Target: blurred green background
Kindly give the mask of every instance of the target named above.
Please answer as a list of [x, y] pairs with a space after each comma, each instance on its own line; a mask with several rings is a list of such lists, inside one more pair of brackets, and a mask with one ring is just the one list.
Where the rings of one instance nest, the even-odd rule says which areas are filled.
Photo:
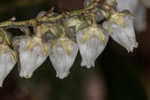
[[[69, 76], [63, 80], [56, 78], [56, 74], [48, 58], [40, 68], [36, 71], [31, 79], [24, 79], [20, 78], [18, 74], [18, 70], [19, 64], [17, 64], [13, 70], [4, 82], [3, 88], [0, 88], [0, 100], [149, 100], [150, 91], [150, 80], [149, 76], [150, 64], [150, 48], [149, 44], [150, 40], [149, 30], [148, 29], [141, 33], [137, 33], [137, 37], [139, 44], [139, 48], [136, 49], [134, 53], [129, 53], [122, 47], [110, 39], [108, 44], [103, 53], [99, 57], [96, 61], [96, 65], [95, 68], [88, 69], [80, 67], [81, 58], [79, 53], [74, 64], [72, 68]], [[0, 21], [8, 20], [10, 18], [14, 16], [16, 17], [17, 21], [30, 19], [35, 17], [40, 11], [48, 11], [51, 7], [55, 6], [55, 11], [60, 12], [76, 9], [82, 8], [83, 0], [0, 0]], [[20, 34], [20, 31], [16, 30], [9, 30], [14, 34]], [[150, 23], [149, 19], [146, 20]], [[149, 23], [146, 24], [149, 26]]]

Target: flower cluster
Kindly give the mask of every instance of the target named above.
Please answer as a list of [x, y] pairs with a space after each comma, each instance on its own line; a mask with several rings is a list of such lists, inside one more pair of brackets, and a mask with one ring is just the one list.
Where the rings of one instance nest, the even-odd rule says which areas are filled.
[[[138, 45], [135, 34], [133, 24], [134, 16], [128, 11], [118, 11], [116, 8], [116, 4], [117, 4], [115, 0], [108, 0], [100, 1], [84, 0], [84, 8], [76, 11], [64, 13], [59, 15], [53, 12], [48, 13], [46, 12], [42, 12], [37, 16], [36, 20], [30, 19], [32, 20], [21, 22], [15, 22], [14, 18], [6, 22], [0, 23], [0, 82], [0, 86], [2, 86], [3, 81], [12, 69], [17, 62], [17, 60], [20, 64], [20, 68], [19, 73], [20, 77], [27, 78], [31, 78], [35, 70], [45, 61], [48, 56], [53, 66], [56, 71], [56, 77], [62, 79], [68, 76], [71, 68], [79, 51], [82, 59], [81, 64], [82, 67], [90, 68], [95, 66], [95, 61], [99, 55], [103, 52], [110, 38], [111, 38], [115, 41], [122, 46], [127, 49], [128, 52], [132, 52]], [[26, 35], [19, 36], [13, 37], [13, 39], [9, 38], [7, 30], [10, 27], [17, 27], [23, 31]], [[33, 27], [34, 34], [29, 34], [31, 33], [29, 29], [28, 25]], [[99, 21], [102, 24], [98, 24]]]

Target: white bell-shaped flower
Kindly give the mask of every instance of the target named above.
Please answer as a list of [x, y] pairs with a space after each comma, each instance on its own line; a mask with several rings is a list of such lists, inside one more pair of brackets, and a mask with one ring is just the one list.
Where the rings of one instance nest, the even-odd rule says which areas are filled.
[[108, 41], [108, 36], [104, 34], [104, 30], [100, 27], [99, 27], [95, 24], [93, 24], [93, 25], [86, 28], [82, 30], [77, 33], [77, 41], [79, 48], [82, 59], [81, 66], [86, 66], [87, 68], [91, 68], [93, 66], [94, 68], [95, 64], [95, 61], [97, 57], [101, 54], [105, 47]]
[[78, 49], [78, 48], [77, 44], [70, 40], [66, 37], [61, 37], [56, 41], [55, 45], [52, 46], [50, 50], [49, 56], [53, 66], [56, 71], [56, 77], [60, 78], [61, 79], [65, 79], [63, 78], [67, 77], [70, 72], [70, 68], [71, 68], [77, 55]]
[[132, 12], [133, 14], [135, 11], [139, 1], [137, 0], [116, 0], [117, 2], [117, 9], [120, 11], [124, 10], [128, 10]]
[[5, 45], [0, 45], [0, 50], [1, 48], [0, 53], [0, 87], [2, 87], [3, 83], [4, 80], [13, 68], [16, 63], [17, 59], [16, 58], [16, 52], [15, 52], [7, 46]]
[[43, 43], [42, 43], [41, 39], [37, 37], [32, 37], [34, 38], [28, 38], [24, 39], [26, 38], [20, 40], [19, 47], [19, 55], [21, 67], [20, 70], [20, 77], [29, 78], [31, 78], [32, 75], [35, 70], [46, 60], [47, 56], [48, 56], [46, 52], [47, 52], [47, 48], [45, 44]]
[[128, 52], [132, 52], [134, 48], [137, 48], [138, 44], [136, 40], [135, 32], [134, 29], [133, 24], [133, 20], [130, 16], [126, 15], [127, 16], [124, 16], [125, 25], [124, 27], [118, 24], [114, 23], [110, 23], [112, 24], [110, 25], [107, 24], [111, 24], [108, 22], [104, 22], [103, 25], [104, 28], [109, 30], [108, 27], [109, 26], [110, 26], [110, 33], [111, 31], [110, 35], [112, 38], [114, 40], [128, 50]]

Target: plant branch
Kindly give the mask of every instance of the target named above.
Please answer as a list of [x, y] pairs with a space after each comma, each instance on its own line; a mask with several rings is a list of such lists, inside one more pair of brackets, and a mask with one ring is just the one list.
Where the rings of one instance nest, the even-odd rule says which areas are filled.
[[18, 21], [14, 21], [10, 20], [6, 21], [0, 23], [0, 28], [10, 28], [29, 26], [36, 26], [40, 23], [52, 22], [56, 22], [58, 20], [67, 16], [78, 16], [87, 12], [89, 12], [93, 9], [96, 9], [97, 6], [99, 6], [99, 8], [105, 8], [100, 6], [104, 6], [102, 4], [100, 5], [101, 2], [100, 1], [96, 1], [94, 2], [90, 5], [87, 7], [82, 9], [76, 10], [69, 12], [69, 14], [64, 13], [56, 15], [52, 14], [48, 14], [50, 15], [48, 17], [47, 15], [42, 17], [30, 19], [31, 20]]

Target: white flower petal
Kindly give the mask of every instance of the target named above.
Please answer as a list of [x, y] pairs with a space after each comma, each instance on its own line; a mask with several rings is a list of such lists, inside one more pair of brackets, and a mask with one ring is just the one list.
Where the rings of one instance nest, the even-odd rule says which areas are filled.
[[103, 44], [101, 41], [98, 37], [94, 35], [89, 38], [84, 44], [82, 41], [82, 39], [83, 35], [81, 31], [79, 31], [79, 33], [77, 35], [77, 40], [80, 52], [82, 59], [81, 66], [86, 66], [87, 68], [91, 68], [93, 66], [94, 68], [95, 64], [95, 61], [97, 57], [101, 54], [105, 47], [108, 41], [108, 36], [105, 35], [105, 40]]
[[116, 0], [118, 5], [117, 4], [117, 8], [119, 11], [126, 10], [124, 9], [131, 11], [133, 14], [134, 12], [135, 11], [138, 4], [138, 0]]
[[20, 73], [20, 77], [29, 78], [30, 78], [35, 70], [45, 61], [47, 57], [44, 53], [42, 47], [39, 45], [38, 44], [33, 47], [31, 51], [31, 49], [25, 50], [26, 45], [27, 41], [28, 40], [23, 39], [20, 41], [19, 54], [20, 62], [21, 66]]
[[[114, 40], [128, 50], [128, 52], [132, 52], [134, 48], [137, 48], [138, 44], [136, 40], [135, 32], [134, 29], [133, 24], [133, 20], [131, 19], [127, 16], [125, 17], [126, 27], [122, 27], [114, 23], [111, 24], [111, 33], [110, 35], [112, 38]], [[103, 27], [106, 28], [108, 23], [106, 22], [104, 22]]]
[[61, 46], [63, 45], [58, 45], [50, 52], [49, 56], [53, 66], [56, 71], [56, 73], [57, 75], [55, 76], [61, 79], [65, 78], [66, 77], [67, 77], [70, 72], [71, 71], [69, 71], [72, 66], [75, 59], [77, 55], [78, 49], [77, 44], [73, 43], [75, 44], [72, 44], [72, 49], [69, 54], [67, 54], [63, 47]]
[[1, 88], [4, 80], [13, 68], [16, 63], [13, 58], [11, 53], [9, 52], [3, 52], [5, 53], [1, 53], [0, 56], [0, 86]]

